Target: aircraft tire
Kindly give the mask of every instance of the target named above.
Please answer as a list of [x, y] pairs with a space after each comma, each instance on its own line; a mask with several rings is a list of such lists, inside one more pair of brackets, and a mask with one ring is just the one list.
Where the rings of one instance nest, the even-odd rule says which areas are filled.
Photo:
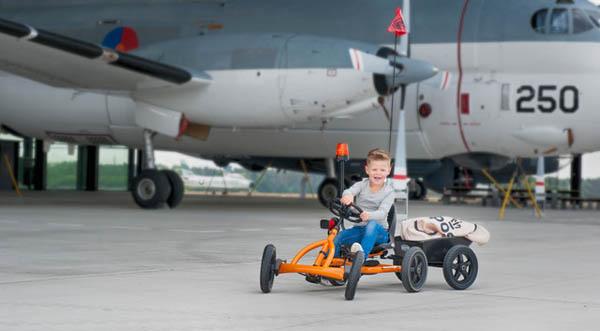
[[415, 200], [424, 200], [426, 196], [427, 192], [427, 190], [424, 184], [421, 180], [417, 180], [416, 182], [417, 190], [415, 193]]
[[160, 171], [153, 169], [146, 169], [141, 172], [141, 174], [134, 179], [132, 190], [132, 195], [136, 204], [144, 209], [156, 209], [162, 207], [169, 197], [171, 193], [171, 186], [166, 174]]
[[183, 198], [184, 194], [184, 184], [180, 176], [175, 172], [171, 170], [163, 170], [162, 172], [164, 173], [169, 181], [171, 188], [171, 192], [169, 196], [166, 201], [167, 205], [172, 209], [177, 207], [181, 202]]
[[338, 180], [335, 178], [325, 178], [321, 183], [318, 188], [318, 199], [321, 204], [326, 207], [329, 207], [329, 202], [338, 196], [339, 184]]
[[[320, 203], [327, 208], [329, 208], [329, 202], [338, 196], [339, 182], [337, 178], [325, 178], [321, 183], [318, 188], [318, 198]], [[354, 182], [346, 178], [344, 181], [346, 188], [350, 187]]]

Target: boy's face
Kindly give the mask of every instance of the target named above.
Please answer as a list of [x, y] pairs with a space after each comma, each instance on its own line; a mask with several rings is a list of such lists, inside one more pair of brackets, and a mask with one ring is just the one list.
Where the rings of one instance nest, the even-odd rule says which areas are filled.
[[365, 170], [369, 178], [370, 183], [376, 185], [382, 185], [385, 181], [391, 170], [391, 166], [390, 161], [384, 160], [377, 160], [368, 162], [366, 166], [365, 165]]

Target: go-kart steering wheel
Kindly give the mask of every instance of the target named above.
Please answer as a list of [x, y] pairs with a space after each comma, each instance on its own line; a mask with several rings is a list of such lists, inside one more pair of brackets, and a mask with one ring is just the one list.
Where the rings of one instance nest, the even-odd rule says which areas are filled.
[[339, 198], [337, 198], [330, 201], [330, 211], [336, 216], [354, 223], [358, 223], [362, 222], [360, 215], [364, 211], [360, 207], [356, 206], [353, 202], [348, 205], [344, 205]]

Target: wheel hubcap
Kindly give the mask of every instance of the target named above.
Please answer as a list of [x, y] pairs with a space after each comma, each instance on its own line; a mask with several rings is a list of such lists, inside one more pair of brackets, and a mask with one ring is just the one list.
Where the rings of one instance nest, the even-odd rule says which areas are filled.
[[[463, 256], [461, 253], [460, 255], [458, 255], [456, 260], [454, 260], [458, 263], [453, 263], [452, 269], [454, 270], [453, 277], [455, 281], [462, 282], [467, 281], [467, 279], [471, 272], [470, 265], [471, 267], [471, 262], [467, 256]], [[461, 278], [462, 275], [462, 280]]]
[[151, 180], [147, 178], [143, 178], [138, 184], [137, 190], [138, 196], [144, 200], [148, 200], [152, 198], [156, 193], [156, 187], [155, 183]]
[[411, 268], [411, 276], [412, 280], [416, 283], [418, 283], [421, 281], [423, 270], [423, 262], [422, 260], [419, 256], [415, 256], [414, 259], [411, 264], [413, 265]]
[[323, 195], [327, 200], [331, 200], [337, 197], [337, 189], [335, 186], [331, 185], [328, 185], [323, 188]]

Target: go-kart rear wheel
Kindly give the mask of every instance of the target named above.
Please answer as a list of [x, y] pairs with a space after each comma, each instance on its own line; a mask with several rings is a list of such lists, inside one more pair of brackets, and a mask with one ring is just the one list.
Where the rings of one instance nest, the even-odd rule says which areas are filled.
[[408, 292], [419, 292], [427, 279], [428, 265], [427, 258], [423, 250], [419, 247], [414, 246], [409, 249], [404, 256], [402, 261], [401, 280], [404, 287]]
[[263, 293], [269, 293], [272, 288], [276, 270], [275, 269], [277, 264], [276, 261], [276, 251], [274, 245], [270, 244], [265, 246], [263, 253], [261, 265], [260, 276], [260, 286]]
[[352, 266], [348, 275], [346, 284], [345, 295], [345, 300], [353, 300], [354, 298], [357, 285], [361, 276], [361, 269], [364, 262], [365, 256], [363, 251], [358, 251], [352, 262]]
[[453, 288], [457, 290], [465, 290], [473, 284], [477, 276], [478, 270], [478, 263], [477, 258], [472, 249], [467, 246], [461, 245], [457, 245], [448, 250], [444, 258], [443, 265], [443, 272], [446, 282]]

